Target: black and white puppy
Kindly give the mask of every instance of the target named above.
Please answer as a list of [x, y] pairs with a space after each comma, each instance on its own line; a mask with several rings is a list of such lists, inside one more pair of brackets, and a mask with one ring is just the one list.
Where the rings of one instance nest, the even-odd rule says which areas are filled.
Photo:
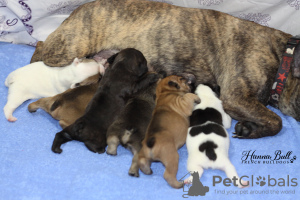
[[[231, 117], [223, 111], [222, 101], [218, 99], [216, 95], [209, 86], [200, 84], [196, 89], [195, 93], [200, 97], [201, 103], [195, 106], [192, 116], [190, 118], [190, 126], [187, 137], [186, 144], [188, 152], [187, 170], [190, 172], [198, 172], [200, 177], [202, 176], [203, 170], [208, 168], [224, 170], [227, 176], [227, 177], [231, 179], [235, 176], [238, 180], [238, 187], [242, 188], [247, 186], [248, 182], [240, 180], [235, 168], [230, 161], [228, 157], [228, 153], [230, 140], [226, 129], [230, 128], [231, 124]], [[185, 183], [192, 182], [193, 177], [191, 176], [185, 180]]]
[[106, 134], [108, 128], [118, 116], [128, 100], [133, 94], [150, 85], [158, 80], [157, 76], [150, 75], [145, 78], [143, 77], [148, 71], [146, 59], [140, 51], [132, 48], [128, 48], [121, 51], [108, 59], [110, 65], [100, 82], [97, 90], [87, 107], [83, 116], [78, 119], [72, 124], [56, 134], [52, 147], [52, 151], [56, 153], [60, 153], [63, 151], [60, 147], [62, 144], [72, 140], [77, 140], [83, 142], [88, 149], [93, 152], [101, 153], [105, 152], [106, 142]]

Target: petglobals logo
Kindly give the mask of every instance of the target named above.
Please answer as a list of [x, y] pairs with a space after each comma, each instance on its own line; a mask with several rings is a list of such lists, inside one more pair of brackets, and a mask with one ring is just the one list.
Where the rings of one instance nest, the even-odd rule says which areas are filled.
[[276, 150], [273, 154], [260, 154], [255, 151], [257, 150], [247, 150], [249, 151], [244, 151], [242, 152], [242, 156], [241, 158], [242, 164], [290, 164], [295, 162], [297, 157], [295, 154], [294, 156], [292, 151], [290, 151], [284, 152], [280, 150]]
[[[240, 177], [226, 178], [219, 176], [213, 176], [211, 180], [212, 180], [212, 187], [208, 187], [207, 184], [203, 184], [200, 180], [198, 172], [190, 172], [180, 179], [185, 184], [183, 188], [184, 193], [181, 197], [186, 198], [193, 196], [206, 196], [207, 192], [213, 193], [219, 195], [245, 195], [262, 194], [266, 194], [291, 195], [296, 194], [296, 188], [298, 185], [298, 180], [296, 177], [289, 175], [279, 177], [275, 177], [271, 175], [262, 176], [260, 175], [245, 175]], [[185, 178], [188, 174], [190, 177], [186, 179]]]
[[[266, 176], [256, 176], [252, 175], [250, 176], [242, 176], [239, 178], [233, 177], [232, 179], [228, 178], [222, 179], [222, 176], [213, 176], [213, 186], [225, 186], [225, 189], [220, 189], [220, 187], [217, 189], [212, 189], [215, 194], [222, 195], [245, 195], [264, 194], [269, 195], [267, 194], [286, 195], [296, 195], [296, 187], [298, 186], [298, 182], [297, 178], [286, 175], [285, 177], [275, 178], [270, 175]], [[236, 189], [239, 184], [247, 188], [241, 189]]]
[[248, 176], [244, 175], [246, 176], [241, 176], [240, 178], [234, 177], [232, 179], [228, 178], [223, 179], [221, 176], [213, 176], [213, 186], [215, 186], [218, 184], [222, 184], [227, 187], [234, 186], [242, 185], [243, 187], [256, 186], [260, 186], [260, 187], [264, 186], [275, 187], [273, 186], [286, 187], [294, 187], [298, 186], [297, 178], [293, 178], [289, 175], [285, 176], [287, 177], [275, 178], [270, 175], [267, 176], [267, 178], [263, 176], [259, 176], [255, 177], [254, 175]]

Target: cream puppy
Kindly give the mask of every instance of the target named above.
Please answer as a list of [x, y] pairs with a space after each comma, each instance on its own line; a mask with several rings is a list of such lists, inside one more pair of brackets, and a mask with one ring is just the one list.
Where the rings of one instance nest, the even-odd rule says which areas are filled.
[[98, 73], [104, 74], [104, 69], [103, 65], [99, 63], [92, 59], [86, 59], [80, 60], [77, 58], [75, 58], [72, 64], [65, 67], [59, 68], [48, 67], [41, 61], [30, 64], [20, 68], [10, 73], [5, 81], [5, 85], [9, 88], [8, 92], [7, 103], [4, 107], [4, 113], [7, 120], [13, 122], [17, 120], [13, 115], [14, 110], [19, 106], [25, 101], [29, 99], [34, 99], [44, 97], [49, 97], [63, 92], [69, 88], [74, 88], [76, 83], [78, 83], [89, 77]]
[[[201, 103], [195, 106], [192, 116], [190, 118], [190, 126], [187, 137], [186, 144], [188, 152], [188, 157], [187, 168], [189, 172], [198, 172], [200, 178], [204, 169], [208, 168], [224, 170], [227, 176], [227, 177], [231, 179], [235, 177], [238, 180], [236, 186], [243, 188], [248, 185], [248, 182], [240, 180], [235, 168], [230, 161], [228, 157], [228, 153], [230, 140], [226, 129], [230, 128], [231, 124], [231, 117], [223, 111], [222, 101], [218, 99], [214, 92], [207, 86], [200, 84], [197, 88], [195, 92], [201, 99]], [[192, 182], [192, 175], [184, 183]]]

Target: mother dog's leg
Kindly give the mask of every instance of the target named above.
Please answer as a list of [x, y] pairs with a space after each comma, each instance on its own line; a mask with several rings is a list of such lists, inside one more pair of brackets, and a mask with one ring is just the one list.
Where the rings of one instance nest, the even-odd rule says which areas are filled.
[[237, 138], [257, 138], [276, 135], [282, 128], [282, 121], [280, 117], [273, 112], [267, 108], [255, 98], [250, 98], [242, 95], [237, 97], [228, 99], [220, 97], [223, 102], [224, 110], [233, 118], [239, 121], [235, 127], [235, 133]]

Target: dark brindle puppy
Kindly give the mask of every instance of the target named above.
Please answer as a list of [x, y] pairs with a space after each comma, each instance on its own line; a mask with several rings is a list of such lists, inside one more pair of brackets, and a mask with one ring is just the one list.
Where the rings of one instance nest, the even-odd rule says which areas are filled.
[[105, 73], [94, 96], [86, 108], [85, 114], [72, 124], [56, 134], [52, 147], [52, 151], [56, 153], [61, 153], [63, 150], [59, 147], [64, 143], [73, 140], [83, 141], [87, 148], [93, 152], [102, 153], [105, 151], [106, 143], [106, 133], [108, 128], [116, 118], [120, 112], [121, 109], [125, 106], [126, 102], [131, 95], [157, 81], [157, 77], [150, 74], [145, 78], [141, 79], [148, 70], [146, 60], [142, 53], [134, 49], [125, 49], [114, 56], [108, 59], [108, 63], [112, 63], [108, 68]]
[[129, 170], [129, 175], [139, 177], [138, 157], [138, 153], [142, 146], [141, 143], [145, 136], [146, 130], [150, 121], [152, 117], [152, 113], [155, 106], [155, 100], [156, 84], [152, 84], [152, 85], [140, 91], [130, 98], [119, 116], [112, 124], [108, 129], [107, 134], [107, 142], [108, 146], [106, 151], [108, 154], [115, 155], [117, 154], [117, 147], [120, 143], [124, 146], [130, 149], [133, 154], [132, 164]]
[[[262, 26], [253, 22], [242, 20], [221, 12], [210, 10], [179, 7], [163, 3], [139, 0], [98, 0], [81, 6], [74, 11], [46, 40], [43, 44], [40, 44], [32, 58], [32, 61], [42, 60], [49, 66], [63, 66], [69, 64], [76, 57], [83, 57], [92, 55], [104, 49], [120, 49], [131, 47], [138, 49], [143, 53], [154, 71], [165, 70], [168, 74], [193, 73], [197, 79], [197, 84], [204, 83], [221, 87], [221, 98], [225, 111], [233, 118], [241, 122], [238, 131], [238, 135], [247, 138], [256, 138], [275, 135], [282, 129], [282, 122], [280, 117], [265, 107], [268, 101], [271, 88], [287, 42], [291, 35], [271, 28]], [[288, 77], [286, 85], [280, 98], [279, 109], [284, 113], [300, 121], [300, 87], [299, 70], [300, 52], [295, 50], [294, 66]], [[90, 28], [86, 28], [88, 21]]]

